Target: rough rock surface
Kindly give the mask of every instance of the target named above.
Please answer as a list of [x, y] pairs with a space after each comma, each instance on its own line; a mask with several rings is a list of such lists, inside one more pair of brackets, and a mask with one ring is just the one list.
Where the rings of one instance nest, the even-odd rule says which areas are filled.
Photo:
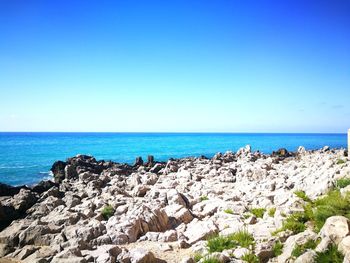
[[[261, 262], [289, 262], [293, 247], [310, 239], [322, 239], [316, 250], [323, 250], [331, 241], [340, 246], [339, 250], [346, 254], [350, 254], [349, 227], [348, 219], [338, 216], [329, 218], [319, 234], [307, 230], [296, 235], [288, 232], [275, 236], [270, 233], [281, 227], [284, 217], [300, 209], [300, 199], [293, 194], [296, 190], [303, 190], [312, 200], [325, 194], [338, 178], [350, 177], [350, 166], [349, 161], [337, 166], [337, 159], [344, 158], [345, 150], [324, 149], [316, 151], [307, 151], [301, 146], [295, 154], [281, 148], [270, 156], [254, 151], [248, 146], [235, 153], [216, 154], [211, 160], [205, 157], [193, 158], [171, 159], [166, 163], [156, 162], [151, 155], [145, 163], [141, 158], [137, 158], [134, 165], [122, 164], [97, 160], [91, 156], [81, 155], [62, 161], [55, 162], [52, 168], [55, 182], [43, 182], [31, 188], [26, 187], [14, 188], [0, 185], [1, 194], [0, 205], [0, 223], [4, 229], [0, 233], [0, 257], [25, 262], [193, 262], [194, 252], [207, 252], [206, 239], [214, 234], [227, 235], [245, 229], [253, 235], [255, 241], [254, 252], [259, 257]], [[211, 254], [221, 262], [242, 262], [240, 258], [248, 252], [247, 248], [240, 247], [235, 249]], [[313, 262], [315, 251], [307, 251], [294, 262]], [[283, 253], [277, 258], [273, 253], [273, 246], [278, 241], [284, 243]], [[262, 208], [267, 209], [262, 218], [248, 214], [252, 208]], [[272, 216], [267, 211], [272, 208], [276, 210]]]

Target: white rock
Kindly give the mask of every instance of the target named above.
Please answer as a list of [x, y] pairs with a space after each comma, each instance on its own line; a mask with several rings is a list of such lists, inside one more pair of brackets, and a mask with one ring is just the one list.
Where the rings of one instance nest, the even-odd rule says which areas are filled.
[[325, 223], [320, 232], [320, 236], [323, 238], [330, 238], [335, 244], [339, 244], [339, 243], [343, 238], [349, 234], [349, 221], [346, 217], [340, 216], [332, 216], [327, 219]]

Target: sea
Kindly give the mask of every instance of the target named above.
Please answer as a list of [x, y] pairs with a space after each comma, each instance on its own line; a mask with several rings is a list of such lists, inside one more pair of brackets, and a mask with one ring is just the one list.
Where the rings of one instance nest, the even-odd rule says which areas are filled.
[[0, 135], [0, 182], [12, 185], [32, 185], [42, 180], [51, 178], [50, 168], [55, 161], [64, 160], [78, 154], [92, 155], [98, 160], [110, 160], [122, 163], [132, 164], [136, 157], [140, 156], [146, 161], [148, 155], [153, 155], [157, 161], [165, 161], [171, 158], [178, 158], [192, 156], [203, 156], [211, 157], [218, 152], [235, 151], [249, 144], [253, 150], [258, 150], [264, 153], [269, 153], [283, 147], [290, 151], [296, 151], [299, 146], [303, 146], [307, 149], [319, 149], [326, 145], [335, 148], [345, 148], [347, 144], [347, 134], [322, 134], [260, 133], [83, 133], [3, 132]]

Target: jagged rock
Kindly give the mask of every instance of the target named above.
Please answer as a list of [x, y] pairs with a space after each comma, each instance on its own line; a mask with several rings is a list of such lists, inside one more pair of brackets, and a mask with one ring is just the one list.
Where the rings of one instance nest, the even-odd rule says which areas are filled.
[[312, 250], [310, 250], [306, 252], [297, 258], [294, 262], [295, 263], [314, 263], [314, 260], [316, 256], [316, 252]]
[[40, 194], [47, 191], [53, 187], [58, 185], [56, 184], [50, 180], [44, 180], [42, 181], [41, 181], [33, 187], [31, 189], [32, 191]]
[[32, 253], [23, 260], [24, 263], [33, 263], [35, 262], [40, 263], [45, 262], [43, 263], [50, 262], [55, 254], [57, 254], [58, 250], [57, 250], [51, 246], [50, 247], [46, 246], [42, 247], [40, 247], [33, 253]]
[[16, 210], [20, 212], [20, 213], [23, 212], [29, 208], [36, 203], [37, 199], [36, 195], [31, 192], [30, 190], [22, 189], [21, 188], [20, 192], [13, 197], [13, 201], [12, 204], [15, 209]]
[[152, 263], [156, 262], [156, 259], [153, 253], [143, 248], [134, 248], [136, 249], [132, 249], [122, 257], [118, 257], [118, 260], [122, 261], [121, 262], [140, 263]]
[[328, 238], [332, 240], [335, 244], [339, 244], [341, 240], [345, 237], [350, 234], [349, 225], [349, 221], [346, 217], [340, 216], [332, 216], [327, 219], [325, 223], [320, 232], [320, 236], [323, 238]]
[[132, 195], [136, 197], [144, 197], [146, 194], [150, 189], [147, 185], [136, 185], [133, 190], [133, 191]]
[[342, 239], [338, 246], [338, 250], [344, 254], [342, 255], [345, 255], [349, 253], [350, 253], [350, 236], [346, 236], [346, 237]]
[[291, 152], [290, 154], [287, 149], [283, 148], [279, 149], [275, 152], [272, 153], [272, 157], [273, 156], [284, 158], [291, 156]]
[[169, 189], [171, 190], [167, 191], [167, 200], [169, 205], [176, 204], [181, 205], [185, 207], [188, 205], [188, 200], [180, 193], [175, 189]]
[[40, 248], [32, 245], [27, 245], [25, 246], [21, 249], [20, 250], [18, 254], [16, 255], [15, 256], [16, 259], [23, 260], [36, 251]]
[[52, 172], [56, 183], [60, 183], [64, 178], [65, 180], [65, 169], [64, 171], [66, 164], [67, 166], [66, 162], [58, 161], [56, 161], [53, 165], [51, 169], [50, 169]]
[[[119, 249], [115, 244], [125, 245], [128, 249], [140, 247], [146, 248], [153, 252], [166, 250], [166, 259], [176, 254], [173, 259], [180, 262], [179, 249], [191, 247], [192, 252], [208, 253], [205, 239], [214, 234], [227, 235], [245, 229], [254, 236], [255, 245], [252, 252], [258, 256], [262, 262], [285, 262], [295, 245], [319, 237], [310, 230], [292, 236], [291, 231], [283, 231], [276, 237], [271, 237], [271, 232], [281, 227], [286, 216], [294, 213], [302, 208], [301, 200], [293, 194], [296, 189], [305, 191], [312, 200], [327, 192], [337, 179], [347, 177], [350, 172], [350, 162], [336, 166], [337, 158], [343, 158], [344, 150], [310, 151], [300, 149], [298, 154], [282, 152], [276, 157], [252, 151], [248, 145], [235, 153], [216, 154], [212, 159], [191, 157], [170, 160], [166, 163], [156, 163], [152, 157], [147, 164], [134, 166], [112, 162], [98, 161], [91, 156], [79, 155], [57, 164], [53, 168], [60, 184], [44, 183], [30, 189], [22, 189], [12, 196], [4, 196], [0, 198], [0, 220], [11, 215], [8, 225], [14, 217], [19, 219], [0, 232], [0, 255], [21, 258], [25, 262], [49, 262], [55, 257], [54, 262], [131, 262], [130, 253], [125, 249]], [[322, 239], [315, 252], [325, 251], [334, 240], [339, 244], [339, 249], [349, 256], [347, 239], [349, 233], [348, 221], [336, 220], [330, 223], [328, 219], [320, 234]], [[243, 247], [224, 251], [214, 255], [239, 258], [247, 252]], [[251, 207], [266, 208], [263, 218], [245, 219]], [[284, 243], [283, 254], [278, 258], [272, 258], [272, 248], [277, 239]], [[314, 254], [308, 251], [295, 261], [310, 262]], [[277, 209], [273, 215], [269, 212], [273, 208]], [[240, 260], [231, 258], [231, 262], [240, 262]], [[111, 205], [113, 211], [104, 210]], [[340, 191], [345, 195], [346, 187]], [[81, 254], [74, 252], [76, 248]], [[137, 241], [141, 243], [130, 244]]]
[[100, 263], [105, 263], [116, 262], [117, 256], [122, 252], [121, 248], [115, 245], [103, 245], [98, 247], [94, 250], [88, 250], [82, 251], [83, 256], [86, 258], [87, 255], [91, 256], [93, 262]]
[[14, 251], [14, 247], [10, 245], [5, 243], [6, 244], [1, 244], [0, 242], [0, 258], [1, 258], [10, 253]]
[[82, 255], [81, 251], [77, 248], [68, 248], [59, 253], [55, 256], [53, 258], [51, 262], [54, 263], [71, 263], [69, 262], [76, 263], [83, 263], [87, 262], [85, 258]]
[[186, 223], [186, 224], [192, 221], [193, 217], [193, 216], [189, 210], [181, 205], [174, 204], [172, 205], [166, 206], [164, 210], [168, 217], [171, 225], [174, 227], [175, 227], [181, 224], [182, 223]]
[[65, 173], [65, 178], [68, 179], [75, 179], [78, 175], [77, 170], [76, 172], [76, 167], [70, 164], [66, 165], [64, 169]]
[[139, 166], [143, 165], [143, 161], [142, 157], [137, 157], [135, 161], [134, 166]]
[[147, 161], [146, 166], [152, 166], [154, 163], [154, 156], [150, 155], [147, 157]]
[[300, 233], [289, 237], [285, 242], [283, 248], [283, 253], [279, 256], [278, 257], [278, 262], [282, 262], [280, 263], [286, 262], [290, 258], [295, 245], [298, 245], [305, 244], [308, 240], [313, 239], [311, 240], [316, 240], [317, 236], [317, 234], [309, 230], [307, 230], [305, 231]]
[[216, 225], [210, 220], [206, 221], [200, 221], [196, 219], [193, 219], [187, 226], [187, 228], [184, 234], [188, 239], [189, 244], [193, 244], [210, 236], [217, 233], [218, 229]]
[[169, 230], [163, 233], [160, 233], [158, 239], [159, 242], [172, 242], [177, 241], [177, 232], [174, 230]]
[[2, 183], [0, 183], [0, 197], [3, 196], [12, 196], [16, 194], [18, 194], [21, 189], [29, 189], [25, 186], [15, 186], [17, 187], [12, 186]]

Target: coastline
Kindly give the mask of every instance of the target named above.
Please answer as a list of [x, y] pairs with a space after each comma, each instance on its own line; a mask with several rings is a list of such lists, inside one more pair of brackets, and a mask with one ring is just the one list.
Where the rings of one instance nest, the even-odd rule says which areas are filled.
[[[284, 249], [279, 256], [273, 255], [273, 246], [278, 242], [282, 242], [287, 248], [297, 235], [303, 236], [305, 240], [316, 237], [326, 241], [325, 230], [319, 234], [305, 223], [305, 229], [299, 233], [281, 231], [281, 236], [275, 236], [271, 234], [282, 227], [287, 217], [302, 209], [306, 201], [295, 195], [295, 191], [302, 191], [310, 200], [314, 200], [327, 193], [336, 183], [338, 179], [350, 176], [350, 168], [346, 150], [326, 147], [319, 150], [306, 151], [302, 146], [295, 152], [289, 152], [285, 149], [281, 149], [271, 154], [252, 152], [250, 147], [246, 146], [235, 153], [216, 154], [213, 158], [193, 157], [170, 159], [166, 162], [157, 162], [151, 155], [145, 163], [141, 158], [137, 158], [134, 165], [97, 160], [91, 156], [81, 155], [53, 163], [54, 182], [50, 181], [41, 182], [33, 187], [2, 187], [0, 213], [4, 229], [0, 234], [0, 256], [30, 262], [42, 260], [42, 262], [63, 262], [73, 259], [77, 262], [155, 262], [191, 262], [190, 258], [197, 254], [223, 258], [227, 260], [239, 260], [245, 253], [252, 253], [263, 262], [275, 259], [282, 262], [291, 256], [291, 250]], [[206, 240], [214, 235], [225, 236], [246, 229], [253, 238], [255, 246], [246, 248], [239, 246], [232, 250], [209, 253]], [[273, 215], [268, 215], [273, 208]]]
[[303, 134], [255, 133], [227, 133], [223, 134], [213, 133], [202, 133], [198, 134], [188, 133], [121, 133], [55, 133], [5, 134], [0, 134], [0, 182], [12, 185], [34, 184], [38, 182], [48, 175], [43, 172], [48, 172], [55, 160], [64, 160], [68, 157], [81, 153], [94, 156], [97, 160], [111, 160], [115, 162], [133, 164], [136, 156], [141, 156], [146, 160], [148, 155], [154, 155], [156, 160], [165, 161], [171, 158], [185, 158], [189, 156], [198, 157], [202, 155], [212, 158], [218, 152], [235, 151], [248, 144], [252, 145], [252, 150], [259, 150], [267, 155], [277, 149], [283, 147], [290, 151], [296, 151], [301, 144], [308, 150], [319, 149], [325, 145], [335, 148], [347, 147], [347, 139], [346, 134]]

